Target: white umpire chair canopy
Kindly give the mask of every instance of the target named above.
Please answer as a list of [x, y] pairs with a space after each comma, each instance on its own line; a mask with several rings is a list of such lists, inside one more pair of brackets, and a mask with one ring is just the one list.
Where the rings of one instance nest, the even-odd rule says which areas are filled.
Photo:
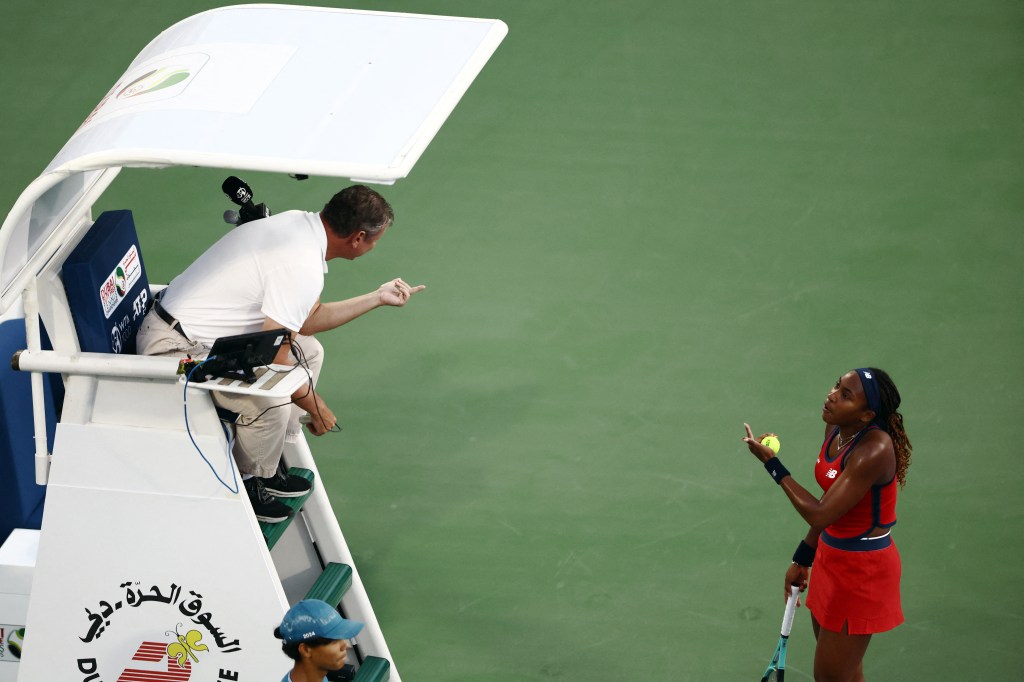
[[[190, 428], [182, 425], [182, 388], [176, 373], [177, 359], [81, 353], [60, 277], [61, 265], [92, 225], [92, 206], [123, 167], [191, 166], [337, 177], [386, 185], [405, 178], [508, 31], [502, 21], [277, 5], [243, 5], [207, 11], [179, 22], [156, 37], [117, 80], [40, 176], [22, 193], [0, 229], [0, 320], [24, 307], [28, 343], [19, 368], [32, 372], [37, 481], [49, 484], [31, 587], [23, 605], [12, 597], [1, 602], [0, 623], [25, 623], [29, 645], [19, 666], [0, 665], [0, 681], [20, 666], [22, 679], [118, 679], [118, 670], [154, 664], [164, 655], [141, 637], [204, 637], [205, 649], [190, 674], [193, 681], [280, 679], [283, 656], [269, 629], [329, 563], [351, 566], [351, 588], [341, 602], [345, 614], [367, 623], [359, 643], [369, 657], [391, 658], [322, 484], [315, 487], [304, 509], [306, 537], [287, 537], [271, 552], [244, 496], [218, 483], [213, 473], [229, 482], [233, 470], [225, 436], [206, 392], [188, 386]], [[41, 371], [64, 373], [67, 393], [51, 456], [47, 450]], [[289, 463], [317, 474], [307, 443], [302, 439], [284, 451]], [[39, 317], [45, 324], [55, 351], [40, 351]], [[137, 648], [146, 664], [125, 662]], [[183, 529], [177, 539], [163, 537], [171, 527]], [[212, 456], [204, 464], [192, 446]]]
[[243, 5], [207, 11], [182, 21], [160, 34], [135, 59], [40, 176], [22, 193], [0, 231], [0, 313], [6, 310], [36, 272], [77, 229], [66, 218], [101, 193], [121, 167], [195, 166], [349, 178], [388, 185], [407, 175], [508, 31], [502, 21], [276, 5]]

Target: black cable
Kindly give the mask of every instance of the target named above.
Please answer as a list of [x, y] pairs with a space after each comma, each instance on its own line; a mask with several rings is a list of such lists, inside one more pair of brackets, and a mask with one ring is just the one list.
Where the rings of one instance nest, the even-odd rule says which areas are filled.
[[[296, 359], [297, 363], [304, 367], [309, 378], [309, 390], [303, 397], [309, 396], [309, 392], [314, 391], [312, 376], [308, 368], [308, 362], [305, 357], [302, 348], [293, 342], [290, 346], [290, 351]], [[342, 428], [336, 419], [334, 427], [328, 430], [328, 433], [334, 433], [341, 432]], [[316, 408], [318, 418], [323, 422], [323, 416], [318, 402], [314, 400], [314, 404]]]
[[[314, 390], [312, 375], [308, 367], [308, 362], [305, 358], [304, 353], [299, 345], [291, 342], [289, 342], [290, 353], [295, 357], [297, 364], [287, 370], [278, 370], [268, 367], [269, 371], [277, 373], [286, 374], [290, 373], [301, 367], [306, 373], [308, 378], [307, 387], [307, 391], [299, 399], [303, 399], [309, 396]], [[270, 410], [293, 405], [296, 401], [292, 400], [288, 403], [284, 403], [270, 406], [257, 415], [252, 419], [244, 423], [239, 423], [237, 419], [234, 426], [243, 428], [251, 426]], [[316, 407], [318, 419], [323, 423], [323, 417], [319, 407], [319, 403], [313, 401]], [[337, 423], [327, 432], [339, 432], [343, 429]]]

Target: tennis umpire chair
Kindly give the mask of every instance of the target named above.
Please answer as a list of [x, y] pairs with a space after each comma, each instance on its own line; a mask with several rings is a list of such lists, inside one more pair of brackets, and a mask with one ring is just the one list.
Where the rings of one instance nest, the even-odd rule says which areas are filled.
[[[367, 626], [350, 655], [350, 665], [329, 677], [333, 680], [354, 680], [358, 682], [384, 682], [391, 677], [390, 655], [323, 487], [314, 485], [309, 495], [281, 500], [295, 512], [286, 522], [258, 524], [282, 589], [291, 605], [304, 598], [321, 599], [337, 607], [347, 617], [364, 621]], [[135, 336], [153, 300], [131, 211], [119, 210], [102, 213], [63, 263], [61, 274], [80, 353], [131, 354], [135, 352]], [[295, 464], [287, 472], [313, 482], [317, 477], [316, 468], [304, 437], [286, 444], [283, 462]], [[35, 496], [24, 495], [24, 517], [42, 514], [43, 486], [25, 485]], [[10, 340], [7, 346], [25, 347], [23, 322], [21, 336], [8, 333], [6, 321], [0, 329]], [[7, 399], [5, 393], [0, 409], [8, 410], [29, 404]], [[221, 422], [233, 422], [238, 415], [220, 409]], [[25, 419], [26, 431], [22, 438], [31, 438], [31, 419]], [[58, 386], [61, 375], [49, 374]]]

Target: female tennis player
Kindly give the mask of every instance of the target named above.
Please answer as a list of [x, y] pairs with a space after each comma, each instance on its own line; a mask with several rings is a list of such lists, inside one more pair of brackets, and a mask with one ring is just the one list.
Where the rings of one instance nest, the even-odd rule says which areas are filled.
[[824, 442], [815, 465], [815, 476], [824, 493], [819, 499], [795, 481], [770, 448], [755, 439], [748, 424], [743, 440], [772, 476], [810, 527], [805, 539], [800, 542], [785, 577], [786, 596], [792, 583], [807, 588], [813, 562], [814, 568], [806, 603], [811, 614], [816, 643], [814, 674], [815, 682], [864, 682], [862, 660], [873, 634], [891, 630], [903, 622], [899, 589], [901, 570], [900, 557], [889, 533], [896, 520], [896, 484], [902, 489], [911, 457], [911, 445], [903, 428], [899, 392], [887, 372], [874, 368], [863, 368], [844, 373], [828, 394], [821, 413], [826, 426]]

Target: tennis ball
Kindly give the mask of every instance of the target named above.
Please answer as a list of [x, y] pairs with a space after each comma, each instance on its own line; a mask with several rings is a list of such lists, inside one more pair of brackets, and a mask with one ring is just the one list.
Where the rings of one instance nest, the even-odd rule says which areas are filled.
[[761, 439], [760, 443], [768, 447], [777, 455], [779, 451], [781, 446], [779, 439], [773, 435], [768, 435]]

